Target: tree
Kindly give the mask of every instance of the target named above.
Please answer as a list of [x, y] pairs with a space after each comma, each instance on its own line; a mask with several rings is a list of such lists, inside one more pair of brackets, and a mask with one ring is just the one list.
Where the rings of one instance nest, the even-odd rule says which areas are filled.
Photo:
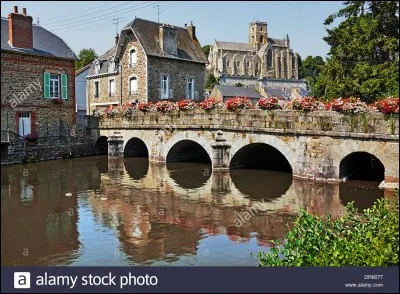
[[324, 24], [329, 26], [336, 18], [345, 18], [338, 26], [327, 30], [328, 36], [323, 39], [331, 46], [325, 68], [315, 82], [316, 91], [327, 98], [356, 96], [367, 102], [371, 102], [380, 97], [392, 95], [399, 96], [398, 72], [399, 68], [399, 29], [399, 3], [395, 1], [346, 1], [343, 9], [327, 18]]
[[302, 78], [306, 79], [311, 89], [311, 94], [315, 96], [320, 96], [318, 92], [318, 89], [315, 89], [314, 90], [318, 75], [322, 72], [323, 72], [325, 66], [325, 62], [321, 56], [307, 56], [307, 58], [303, 61], [301, 61], [301, 68], [300, 66], [301, 78]]
[[210, 45], [206, 45], [202, 47], [203, 52], [207, 58], [208, 58], [210, 50]]
[[218, 85], [219, 83], [213, 74], [212, 74], [208, 75], [208, 76], [206, 80], [206, 89], [213, 89], [215, 85]]
[[237, 87], [243, 87], [245, 86], [241, 83], [239, 82], [234, 85]]
[[79, 70], [81, 68], [94, 61], [98, 56], [95, 51], [94, 49], [90, 48], [89, 49], [83, 48], [85, 49], [81, 49], [78, 56], [81, 59], [75, 62], [75, 70]]

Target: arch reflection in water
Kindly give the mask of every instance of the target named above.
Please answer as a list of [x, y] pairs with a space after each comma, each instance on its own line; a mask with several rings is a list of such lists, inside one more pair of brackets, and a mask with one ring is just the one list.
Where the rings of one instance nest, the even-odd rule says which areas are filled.
[[261, 169], [279, 171], [283, 172], [292, 173], [292, 169], [288, 161], [285, 157], [280, 151], [273, 147], [263, 143], [252, 143], [242, 148], [236, 152], [231, 161], [230, 166], [232, 168], [238, 168]]
[[124, 158], [124, 163], [125, 169], [130, 178], [134, 180], [139, 180], [143, 178], [147, 175], [149, 167], [149, 162], [148, 158], [137, 158], [127, 157], [129, 158]]
[[257, 200], [266, 199], [275, 199], [280, 197], [286, 193], [289, 189], [292, 183], [292, 175], [288, 173], [265, 170], [252, 170], [234, 169], [236, 170], [231, 170], [230, 175], [233, 182], [236, 188], [242, 193], [247, 196], [251, 199]]
[[357, 209], [361, 210], [372, 207], [373, 204], [376, 200], [384, 197], [384, 190], [378, 188], [379, 182], [363, 181], [347, 181], [339, 184], [339, 195], [341, 202], [344, 206], [350, 202], [354, 201], [354, 205]]
[[171, 162], [167, 163], [167, 167], [170, 177], [174, 180], [176, 184], [185, 189], [194, 189], [201, 188], [209, 179], [211, 175], [211, 164], [199, 164], [179, 162]]

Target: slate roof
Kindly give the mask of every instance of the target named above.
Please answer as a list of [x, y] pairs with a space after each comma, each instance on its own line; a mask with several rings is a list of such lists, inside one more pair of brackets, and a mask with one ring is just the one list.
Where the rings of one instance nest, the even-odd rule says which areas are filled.
[[97, 58], [97, 59], [101, 61], [106, 60], [108, 60], [110, 56], [114, 57], [117, 47], [117, 45], [114, 46], [108, 50], [103, 54]]
[[18, 48], [14, 48], [7, 42], [9, 41], [8, 34], [8, 19], [1, 19], [1, 50], [11, 51], [14, 52], [27, 54], [31, 54], [48, 57], [55, 57], [67, 59], [77, 60], [79, 59], [68, 45], [59, 37], [42, 27], [34, 25], [32, 26], [33, 36], [33, 49]]
[[80, 74], [86, 70], [91, 67], [91, 63], [90, 63], [86, 65], [75, 72], [75, 76], [79, 75]]
[[[219, 41], [215, 41], [216, 45], [219, 49], [237, 51], [253, 51], [254, 49], [253, 45], [246, 43], [231, 42]], [[268, 38], [268, 42], [272, 44], [272, 46], [281, 46], [286, 47], [285, 42], [286, 41], [282, 39]], [[263, 45], [260, 49], [265, 49], [266, 46], [268, 46], [268, 43]]]
[[261, 98], [262, 96], [257, 92], [250, 88], [221, 85], [215, 85], [216, 89], [221, 92], [222, 96], [225, 97], [232, 97], [239, 96], [237, 97], [257, 98]]
[[108, 74], [106, 73], [112, 74], [117, 72], [118, 68], [116, 66], [113, 72], [109, 72], [109, 66], [111, 62], [109, 61], [100, 61], [100, 70], [97, 74], [95, 71], [95, 64], [96, 63], [92, 62], [88, 73], [88, 76], [104, 74]]
[[174, 27], [177, 33], [178, 50], [178, 54], [176, 55], [164, 53], [159, 44], [159, 28], [161, 24], [159, 23], [139, 18], [136, 18], [128, 24], [124, 29], [131, 27], [135, 33], [138, 39], [147, 55], [161, 57], [165, 57], [175, 59], [179, 59], [206, 64], [208, 61], [202, 50], [201, 46], [197, 40], [192, 40], [189, 33], [186, 28], [175, 26]]
[[251, 51], [254, 49], [253, 46], [247, 43], [226, 42], [223, 41], [216, 41], [216, 44], [219, 49], [229, 50], [240, 51]]

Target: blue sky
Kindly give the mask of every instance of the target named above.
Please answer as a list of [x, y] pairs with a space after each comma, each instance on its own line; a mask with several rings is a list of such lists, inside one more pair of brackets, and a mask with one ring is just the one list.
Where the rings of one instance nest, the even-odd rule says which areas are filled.
[[157, 21], [157, 4], [159, 5], [160, 17], [160, 22], [181, 26], [192, 21], [196, 28], [196, 33], [201, 45], [212, 44], [215, 40], [239, 42], [248, 42], [248, 23], [255, 20], [267, 21], [269, 36], [275, 38], [282, 38], [289, 34], [292, 49], [304, 58], [308, 55], [319, 55], [325, 57], [329, 50], [329, 46], [321, 39], [327, 34], [323, 22], [329, 14], [336, 12], [342, 7], [342, 2], [323, 1], [313, 2], [282, 2], [274, 1], [252, 2], [225, 2], [219, 1], [215, 2], [165, 1], [80, 1], [73, 2], [63, 1], [39, 2], [25, 1], [7, 1], [2, 3], [2, 17], [7, 17], [8, 13], [12, 11], [15, 4], [19, 7], [19, 13], [25, 7], [36, 23], [38, 16], [40, 25], [58, 35], [78, 54], [81, 48], [93, 48], [100, 55], [113, 45], [116, 27], [112, 20], [118, 16], [123, 18], [120, 22], [119, 28], [136, 17]]

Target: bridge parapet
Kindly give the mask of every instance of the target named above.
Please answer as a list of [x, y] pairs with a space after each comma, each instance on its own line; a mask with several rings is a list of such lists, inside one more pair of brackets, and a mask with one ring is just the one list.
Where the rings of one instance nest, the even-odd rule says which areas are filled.
[[347, 115], [331, 111], [318, 111], [309, 113], [290, 110], [281, 110], [265, 111], [256, 109], [254, 110], [240, 110], [233, 112], [226, 110], [214, 110], [207, 112], [203, 110], [181, 111], [173, 111], [165, 113], [155, 112], [150, 112], [146, 113], [140, 112], [135, 113], [129, 118], [120, 116], [112, 118], [102, 117], [99, 121], [99, 129], [158, 129], [167, 127], [179, 129], [204, 129], [219, 130], [217, 129], [248, 131], [256, 132], [258, 131], [274, 133], [281, 133], [299, 135], [313, 135], [342, 136], [387, 139], [398, 139], [399, 133], [399, 115], [385, 115], [381, 113], [370, 113]]

